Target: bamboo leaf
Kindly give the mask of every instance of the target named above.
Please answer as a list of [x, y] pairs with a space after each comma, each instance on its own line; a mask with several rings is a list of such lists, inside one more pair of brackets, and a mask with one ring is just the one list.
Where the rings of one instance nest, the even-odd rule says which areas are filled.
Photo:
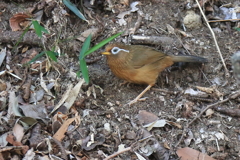
[[57, 62], [57, 57], [56, 56], [58, 53], [51, 51], [46, 51], [46, 53], [53, 61]]
[[36, 32], [36, 35], [37, 33], [38, 37], [42, 37], [42, 32], [47, 33], [48, 35], [48, 31], [42, 26], [37, 22], [39, 21], [34, 20], [36, 21], [32, 21], [32, 23]]
[[89, 49], [91, 38], [91, 33], [85, 40], [83, 44], [83, 46], [80, 52], [79, 59], [80, 60], [81, 60], [86, 56], [84, 56], [86, 51]]
[[234, 29], [238, 31], [240, 31], [240, 28], [236, 27]]
[[28, 64], [29, 64], [35, 61], [39, 58], [43, 56], [45, 53], [45, 51], [44, 51], [40, 53], [33, 58], [33, 59], [28, 62]]
[[89, 83], [89, 77], [88, 70], [85, 59], [81, 59], [80, 62], [80, 69], [84, 79], [87, 84]]
[[63, 3], [73, 12], [81, 19], [85, 21], [87, 21], [83, 14], [81, 13], [75, 5], [68, 0], [63, 0]]
[[95, 51], [103, 46], [117, 37], [123, 33], [124, 32], [119, 32], [121, 33], [118, 33], [102, 41], [87, 51], [84, 55], [84, 57]]

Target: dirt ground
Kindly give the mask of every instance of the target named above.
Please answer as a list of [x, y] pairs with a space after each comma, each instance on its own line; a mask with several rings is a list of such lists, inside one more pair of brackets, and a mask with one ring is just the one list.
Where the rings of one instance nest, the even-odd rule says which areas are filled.
[[[130, 1], [126, 0], [116, 1], [112, 0], [104, 1], [99, 0], [91, 1], [72, 1], [84, 14], [88, 22], [81, 20], [61, 2], [48, 0], [34, 1], [13, 1], [0, 1], [0, 38], [2, 55], [6, 47], [6, 56], [0, 66], [0, 90], [0, 124], [0, 160], [15, 159], [105, 159], [126, 160], [143, 159], [158, 160], [179, 159], [183, 160], [192, 159], [197, 160], [202, 158], [224, 160], [240, 160], [239, 95], [238, 83], [234, 74], [231, 59], [232, 55], [240, 50], [240, 31], [234, 28], [240, 28], [239, 20], [229, 21], [221, 11], [221, 7], [240, 9], [240, 2], [234, 0], [222, 1], [204, 0], [199, 2], [208, 21], [214, 21], [209, 23], [214, 33], [225, 65], [222, 61], [212, 34], [199, 9], [196, 1], [157, 0], [153, 1]], [[76, 73], [79, 69], [78, 55], [84, 40], [90, 32], [93, 36], [91, 46], [121, 31], [125, 32], [113, 41], [129, 44], [146, 45], [171, 55], [188, 54], [207, 58], [209, 62], [202, 64], [190, 64], [180, 63], [166, 69], [160, 73], [156, 85], [143, 95], [144, 100], [130, 106], [126, 104], [135, 98], [147, 86], [135, 84], [126, 84], [120, 85], [124, 82], [113, 75], [106, 62], [106, 57], [100, 54], [104, 48], [98, 50], [87, 57], [90, 80], [90, 84], [82, 83], [73, 104], [69, 108], [66, 103], [67, 95], [76, 91], [70, 88], [78, 85], [83, 78], [76, 78]], [[33, 30], [28, 31], [25, 38], [17, 45], [15, 45], [24, 29], [13, 32], [9, 21], [16, 13], [29, 13], [33, 16], [42, 11], [41, 25], [49, 31], [42, 39], [38, 38]], [[41, 57], [33, 65], [27, 66], [23, 64], [45, 49], [50, 51], [53, 47], [60, 55], [57, 62], [50, 61], [46, 56]], [[238, 9], [236, 19], [240, 19], [240, 14]], [[58, 105], [57, 112], [50, 113]], [[50, 88], [45, 89], [43, 83]], [[32, 101], [32, 97], [34, 94], [36, 99]], [[234, 58], [237, 66], [238, 59]], [[31, 117], [31, 123], [29, 119], [23, 117]], [[121, 21], [119, 16], [124, 16]]]

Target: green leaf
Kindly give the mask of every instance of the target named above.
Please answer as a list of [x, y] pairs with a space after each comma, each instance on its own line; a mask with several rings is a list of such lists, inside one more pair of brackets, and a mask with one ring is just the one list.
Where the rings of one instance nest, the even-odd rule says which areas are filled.
[[81, 72], [79, 71], [77, 71], [76, 75], [77, 73], [77, 77], [81, 78], [80, 77]]
[[36, 34], [39, 36], [37, 37], [42, 37], [42, 32], [47, 33], [48, 35], [48, 31], [37, 22], [39, 21], [34, 20], [36, 21], [32, 21], [32, 23], [36, 32]]
[[85, 40], [83, 44], [83, 46], [80, 52], [79, 59], [80, 60], [82, 60], [85, 56], [85, 52], [89, 49], [91, 38], [91, 33]]
[[87, 84], [89, 83], [89, 79], [88, 70], [85, 59], [81, 59], [80, 62], [80, 69], [82, 73], [84, 79]]
[[18, 45], [22, 40], [24, 36], [28, 31], [29, 30], [31, 25], [29, 25], [24, 31], [21, 35], [16, 44], [14, 45], [13, 50], [14, 52], [15, 50]]
[[87, 51], [84, 55], [84, 57], [95, 51], [103, 46], [117, 37], [123, 33], [124, 32], [119, 32], [121, 33], [118, 33], [102, 41]]
[[87, 21], [83, 14], [81, 13], [75, 5], [68, 0], [63, 0], [63, 3], [73, 12], [81, 19], [85, 21]]
[[59, 54], [58, 53], [51, 51], [46, 51], [46, 53], [53, 61], [57, 62], [57, 57], [55, 56]]
[[28, 62], [28, 64], [29, 64], [35, 61], [39, 58], [43, 56], [45, 53], [45, 51], [44, 51], [40, 53], [33, 58], [33, 59]]
[[18, 120], [21, 122], [23, 122], [23, 123], [28, 125], [31, 126], [37, 123], [38, 121], [31, 117], [22, 117]]
[[236, 27], [234, 29], [238, 31], [240, 31], [240, 28]]

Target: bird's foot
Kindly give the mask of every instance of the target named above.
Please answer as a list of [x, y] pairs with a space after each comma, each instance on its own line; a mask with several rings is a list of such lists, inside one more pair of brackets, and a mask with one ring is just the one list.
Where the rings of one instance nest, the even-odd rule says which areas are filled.
[[142, 98], [136, 98], [128, 103], [126, 104], [130, 106], [135, 103], [139, 101], [144, 101], [149, 97], [146, 97]]
[[120, 82], [119, 87], [123, 87], [122, 86], [127, 84], [127, 87], [129, 87], [130, 83], [131, 82], [125, 81], [121, 83]]
[[139, 100], [135, 99], [133, 100], [126, 104], [130, 106], [138, 101]]

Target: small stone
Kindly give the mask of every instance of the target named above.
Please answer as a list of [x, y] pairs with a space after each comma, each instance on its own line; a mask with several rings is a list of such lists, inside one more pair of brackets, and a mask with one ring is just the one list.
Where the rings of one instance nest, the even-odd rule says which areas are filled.
[[126, 139], [127, 139], [131, 140], [136, 138], [136, 133], [133, 131], [128, 131], [126, 134]]
[[197, 14], [193, 11], [188, 11], [186, 15], [183, 20], [184, 25], [188, 28], [190, 29], [194, 29], [200, 27], [202, 23], [201, 20], [201, 16]]
[[108, 131], [108, 132], [112, 132], [111, 131], [110, 123], [105, 123], [104, 125], [104, 129]]

